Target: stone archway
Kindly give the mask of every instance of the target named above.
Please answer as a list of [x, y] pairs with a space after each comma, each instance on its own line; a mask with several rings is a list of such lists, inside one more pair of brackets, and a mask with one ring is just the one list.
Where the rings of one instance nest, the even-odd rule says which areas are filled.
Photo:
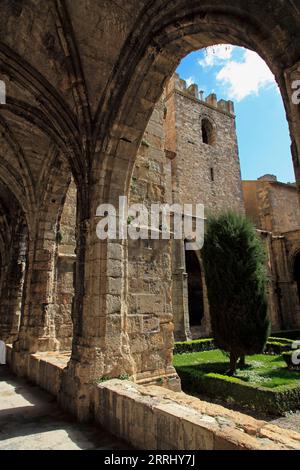
[[[275, 75], [280, 87], [290, 126], [293, 144], [293, 157], [298, 183], [299, 123], [295, 118], [300, 110], [291, 104], [290, 95], [291, 82], [286, 75], [288, 69], [298, 61], [297, 50], [285, 48], [285, 26], [282, 26], [282, 36], [280, 41], [277, 34], [278, 22], [271, 14], [267, 21], [261, 22], [262, 15], [254, 7], [246, 11], [240, 4], [233, 6], [223, 2], [208, 7], [207, 2], [189, 3], [178, 1], [169, 10], [156, 11], [156, 16], [151, 17], [151, 10], [140, 17], [123, 49], [101, 106], [110, 110], [103, 119], [95, 122], [95, 160], [93, 172], [96, 182], [91, 189], [91, 217], [88, 227], [86, 258], [87, 275], [82, 318], [84, 333], [80, 341], [85, 344], [80, 353], [80, 358], [97, 357], [97, 351], [101, 351], [99, 357], [87, 373], [94, 377], [98, 375], [118, 375], [126, 371], [138, 381], [150, 380], [160, 374], [175, 378], [171, 354], [165, 355], [165, 370], [145, 370], [143, 363], [136, 360], [132, 352], [130, 316], [128, 309], [128, 285], [127, 242], [118, 240], [112, 243], [100, 242], [96, 236], [97, 218], [93, 218], [98, 205], [103, 202], [118, 205], [119, 195], [128, 195], [135, 159], [148, 121], [168, 79], [175, 70], [180, 60], [191, 51], [219, 43], [230, 43], [255, 50], [268, 64]], [[164, 317], [160, 334], [166, 345], [172, 343], [172, 317]], [[95, 270], [99, 271], [102, 281], [95, 292], [92, 274]], [[91, 338], [89, 331], [92, 323], [97, 326]], [[171, 311], [171, 301], [167, 298], [168, 306], [164, 305], [164, 310]], [[281, 8], [279, 2], [275, 9], [280, 16]], [[137, 41], [143, 29], [143, 41]], [[93, 297], [92, 315], [90, 302]], [[141, 325], [136, 328], [142, 334]], [[289, 12], [291, 22], [294, 15]], [[247, 33], [244, 27], [247, 22]]]
[[[160, 312], [159, 321], [152, 314], [152, 300], [141, 287], [136, 303], [137, 315], [134, 322], [128, 308], [130, 291], [128, 280], [128, 245], [126, 241], [101, 242], [96, 236], [96, 210], [100, 203], [118, 204], [119, 195], [128, 195], [135, 160], [148, 121], [167, 81], [183, 57], [192, 51], [218, 43], [229, 43], [254, 49], [266, 61], [275, 75], [281, 90], [291, 131], [293, 159], [299, 188], [300, 108], [291, 103], [292, 81], [299, 78], [299, 10], [292, 0], [270, 2], [233, 0], [176, 0], [167, 2], [160, 0], [133, 0], [124, 7], [118, 2], [96, 2], [89, 12], [86, 2], [53, 0], [45, 10], [44, 2], [21, 2], [17, 7], [6, 1], [1, 18], [0, 69], [11, 84], [6, 108], [0, 108], [11, 128], [16, 129], [16, 139], [12, 139], [9, 163], [12, 168], [9, 178], [14, 180], [15, 191], [26, 193], [31, 226], [29, 237], [29, 259], [37, 286], [42, 286], [42, 293], [32, 290], [28, 279], [26, 314], [22, 334], [23, 342], [16, 346], [28, 352], [43, 348], [55, 348], [52, 319], [47, 308], [41, 317], [41, 307], [31, 309], [30, 298], [36, 304], [42, 300], [46, 307], [50, 305], [53, 261], [51, 239], [49, 245], [36, 236], [36, 216], [40, 206], [40, 160], [46, 159], [50, 143], [68, 160], [80, 192], [78, 198], [76, 287], [74, 307], [74, 335], [72, 356], [62, 388], [63, 401], [83, 418], [89, 413], [91, 384], [103, 376], [117, 376], [127, 373], [136, 381], [165, 380], [171, 386], [177, 379], [172, 363], [173, 331], [172, 308], [168, 277], [159, 305]], [[165, 246], [165, 256], [151, 261], [165, 272], [169, 269], [169, 247]], [[151, 360], [145, 366], [138, 350], [146, 353], [151, 347]], [[24, 184], [20, 191], [16, 175], [21, 168]], [[32, 38], [26, 43], [27, 21], [32, 25]], [[33, 324], [41, 318], [46, 321], [41, 325]], [[98, 28], [103, 20], [109, 28]], [[22, 142], [24, 156], [16, 144]], [[59, 185], [60, 175], [58, 171], [54, 178]], [[157, 355], [159, 369], [153, 366]], [[42, 263], [46, 263], [45, 274], [41, 268]], [[2, 143], [3, 154], [9, 153]], [[34, 264], [38, 257], [40, 265]]]

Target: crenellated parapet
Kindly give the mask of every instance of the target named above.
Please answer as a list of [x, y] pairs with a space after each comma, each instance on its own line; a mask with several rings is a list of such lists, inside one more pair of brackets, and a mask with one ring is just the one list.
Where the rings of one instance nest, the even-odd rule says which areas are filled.
[[233, 101], [227, 100], [222, 99], [218, 101], [216, 93], [212, 93], [206, 97], [204, 95], [204, 91], [200, 90], [197, 84], [192, 84], [188, 85], [186, 81], [180, 77], [176, 72], [169, 81], [166, 89], [166, 93], [167, 97], [171, 92], [177, 91], [189, 97], [197, 100], [209, 106], [226, 113], [233, 115], [235, 114]]

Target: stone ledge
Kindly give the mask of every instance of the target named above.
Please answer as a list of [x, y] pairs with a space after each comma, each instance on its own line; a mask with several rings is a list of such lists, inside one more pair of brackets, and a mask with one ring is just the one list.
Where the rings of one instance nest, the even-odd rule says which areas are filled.
[[95, 394], [95, 413], [97, 422], [116, 435], [124, 439], [138, 448], [148, 450], [158, 449], [163, 450], [300, 450], [300, 434], [257, 420], [246, 415], [229, 410], [220, 406], [208, 403], [182, 393], [178, 393], [155, 386], [144, 386], [118, 380], [112, 380], [97, 386], [97, 390]]
[[[300, 434], [255, 419], [244, 414], [232, 411], [221, 406], [206, 402], [180, 392], [175, 392], [162, 387], [151, 385], [139, 385], [132, 382], [114, 379], [95, 386], [94, 401], [95, 420], [113, 434], [123, 439], [137, 448], [149, 450], [300, 450]], [[56, 353], [23, 354], [12, 351], [12, 346], [7, 344], [7, 362], [17, 374], [25, 376], [58, 398], [63, 372], [70, 357], [67, 353], [60, 354]]]
[[67, 353], [54, 353], [48, 352], [33, 354], [20, 353], [13, 350], [12, 345], [6, 345], [6, 353], [7, 363], [16, 375], [24, 376], [36, 384], [56, 397], [58, 397], [60, 389], [62, 374], [67, 365], [70, 355]]

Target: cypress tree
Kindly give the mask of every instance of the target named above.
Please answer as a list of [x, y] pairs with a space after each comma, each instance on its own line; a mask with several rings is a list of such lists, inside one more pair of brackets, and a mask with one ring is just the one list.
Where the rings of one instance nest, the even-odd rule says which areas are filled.
[[203, 253], [203, 260], [207, 285], [213, 334], [216, 346], [230, 355], [230, 366], [229, 375], [235, 375], [239, 357], [243, 365], [246, 355], [258, 354], [263, 352], [270, 332], [270, 323], [267, 313], [267, 290], [266, 257], [263, 246], [253, 225], [244, 217], [229, 211], [219, 216], [208, 218]]

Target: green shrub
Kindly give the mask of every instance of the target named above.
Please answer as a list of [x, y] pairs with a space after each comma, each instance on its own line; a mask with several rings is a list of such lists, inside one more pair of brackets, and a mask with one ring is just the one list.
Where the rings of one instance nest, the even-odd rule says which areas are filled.
[[214, 344], [213, 339], [200, 339], [202, 340], [198, 340], [183, 342], [176, 342], [175, 345], [174, 350], [174, 354], [182, 354], [186, 353], [199, 352], [208, 351], [216, 349]]
[[273, 415], [281, 415], [286, 412], [299, 409], [300, 397], [300, 385], [283, 385], [272, 389], [260, 386], [260, 387], [249, 384], [237, 378], [225, 376], [217, 374], [204, 374], [195, 367], [185, 367], [176, 367], [181, 380], [183, 388], [186, 392], [197, 394], [201, 393], [209, 397], [214, 398], [222, 399], [228, 402], [237, 404], [244, 407], [257, 411]]
[[285, 338], [277, 337], [272, 337], [274, 336], [270, 337], [269, 337], [268, 341], [271, 342], [278, 342], [282, 344], [288, 345], [292, 345], [294, 342], [294, 340]]
[[244, 216], [230, 212], [221, 215], [208, 218], [204, 246], [202, 251], [210, 308], [211, 321], [214, 339], [217, 347], [230, 354], [230, 369], [229, 374], [234, 375], [239, 357], [243, 360], [245, 356], [255, 355], [263, 352], [270, 332], [270, 323], [267, 310], [267, 297], [266, 293], [267, 279], [265, 264], [266, 256], [263, 246], [253, 226]]
[[289, 351], [291, 348], [291, 343], [293, 343], [294, 342], [288, 343], [278, 342], [272, 341], [268, 341], [266, 345], [265, 352], [267, 354], [274, 354], [279, 355], [283, 353], [285, 351]]
[[300, 365], [295, 365], [292, 360], [292, 357], [296, 350], [294, 350], [292, 351], [283, 352], [282, 355], [282, 356], [287, 365], [289, 369], [298, 370], [300, 371]]
[[300, 330], [289, 330], [285, 331], [281, 331], [274, 333], [274, 337], [275, 336], [281, 340], [282, 338], [285, 339], [287, 338], [291, 340], [300, 340]]
[[[181, 354], [197, 352], [202, 352], [217, 349], [212, 338], [203, 339], [184, 342], [176, 342], [174, 349], [174, 354]], [[267, 343], [265, 350], [265, 354], [281, 354], [285, 351], [289, 351], [293, 342], [292, 340], [286, 339], [275, 338], [271, 337]]]

